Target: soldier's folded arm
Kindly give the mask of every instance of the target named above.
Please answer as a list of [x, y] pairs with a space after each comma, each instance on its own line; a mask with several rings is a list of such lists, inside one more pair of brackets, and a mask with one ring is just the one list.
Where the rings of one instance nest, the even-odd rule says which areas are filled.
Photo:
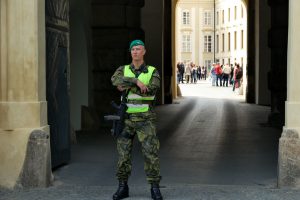
[[148, 87], [148, 95], [156, 95], [156, 92], [159, 90], [160, 86], [160, 76], [157, 70], [155, 70], [153, 74], [149, 84]]
[[160, 76], [157, 70], [156, 69], [153, 73], [152, 77], [148, 86], [147, 85], [148, 90], [147, 93], [143, 94], [141, 92], [137, 86], [132, 88], [131, 90], [134, 90], [135, 93], [142, 96], [152, 96], [157, 94], [155, 93], [159, 90], [160, 86]]
[[117, 87], [120, 86], [124, 88], [130, 88], [135, 86], [137, 81], [137, 78], [128, 77], [124, 77], [124, 66], [120, 66], [115, 72], [111, 78], [112, 84]]

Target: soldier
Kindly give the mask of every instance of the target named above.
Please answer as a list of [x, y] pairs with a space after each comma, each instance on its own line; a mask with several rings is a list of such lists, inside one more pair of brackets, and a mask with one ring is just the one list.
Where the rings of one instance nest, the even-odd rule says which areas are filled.
[[121, 134], [117, 139], [117, 148], [119, 156], [116, 175], [119, 181], [119, 188], [113, 196], [113, 200], [123, 199], [129, 197], [129, 190], [127, 182], [132, 170], [131, 155], [134, 137], [136, 134], [141, 145], [144, 158], [144, 168], [147, 178], [148, 183], [151, 184], [151, 197], [155, 200], [163, 200], [159, 187], [159, 183], [161, 179], [158, 154], [159, 148], [159, 141], [156, 135], [156, 126], [155, 128], [156, 115], [153, 110], [154, 102], [156, 93], [160, 87], [160, 78], [159, 73], [156, 68], [145, 64], [144, 60], [144, 56], [146, 52], [144, 43], [140, 40], [135, 40], [130, 43], [130, 49], [132, 60], [132, 64], [119, 67], [111, 78], [113, 84], [120, 91], [128, 90], [127, 101], [127, 116], [125, 120], [125, 126]]

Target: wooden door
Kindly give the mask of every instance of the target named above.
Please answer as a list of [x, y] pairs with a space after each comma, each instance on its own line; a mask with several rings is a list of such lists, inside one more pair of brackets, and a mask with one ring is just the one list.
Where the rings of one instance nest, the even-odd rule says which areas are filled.
[[69, 162], [70, 158], [70, 115], [69, 92], [69, 24], [69, 0], [46, 0], [46, 68], [46, 79], [48, 111], [48, 123], [50, 126], [50, 141], [51, 147], [52, 167], [54, 168], [60, 166]]

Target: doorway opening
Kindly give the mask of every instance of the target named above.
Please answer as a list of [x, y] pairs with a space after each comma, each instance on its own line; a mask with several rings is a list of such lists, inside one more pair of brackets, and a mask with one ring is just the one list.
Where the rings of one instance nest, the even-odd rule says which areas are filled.
[[[174, 78], [174, 93], [176, 97], [183, 95], [199, 96], [201, 93], [206, 96], [220, 98], [220, 97], [229, 98], [231, 97], [245, 100], [245, 96], [247, 85], [247, 10], [246, 3], [242, 0], [229, 1], [227, 0], [214, 0], [209, 3], [200, 0], [193, 3], [183, 0], [178, 0], [175, 9], [175, 20], [174, 39], [175, 53]], [[233, 88], [235, 85], [235, 93], [237, 97], [229, 93], [229, 89], [224, 88], [220, 88], [216, 91], [214, 87], [224, 85]], [[235, 83], [235, 69], [238, 64], [242, 72], [242, 77]], [[217, 74], [213, 65], [222, 67], [222, 71]], [[199, 86], [199, 92], [194, 90]], [[194, 82], [194, 86], [187, 85]], [[206, 89], [202, 92], [200, 88]]]

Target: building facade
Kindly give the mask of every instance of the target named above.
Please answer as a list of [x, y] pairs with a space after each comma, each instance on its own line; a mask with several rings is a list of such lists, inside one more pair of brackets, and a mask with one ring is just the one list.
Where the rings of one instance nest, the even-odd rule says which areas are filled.
[[193, 62], [197, 65], [210, 67], [213, 62], [218, 62], [221, 64], [229, 64], [238, 63], [245, 67], [247, 60], [247, 21], [246, 8], [243, 2], [239, 0], [230, 1], [228, 0], [205, 0], [201, 1], [197, 0], [182, 0], [178, 2], [176, 18], [177, 19], [176, 38], [177, 45], [176, 54], [177, 60], [181, 62]]

